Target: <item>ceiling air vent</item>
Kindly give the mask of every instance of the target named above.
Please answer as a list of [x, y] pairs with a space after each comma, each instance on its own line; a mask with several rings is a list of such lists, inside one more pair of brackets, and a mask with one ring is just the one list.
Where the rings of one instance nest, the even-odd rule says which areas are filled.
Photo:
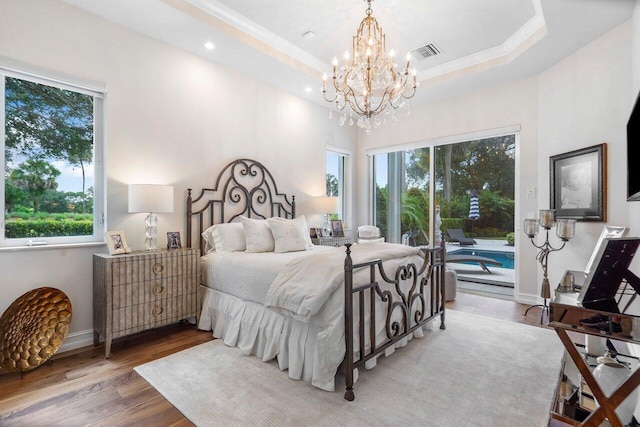
[[443, 52], [433, 43], [424, 46], [416, 49], [410, 52], [413, 57], [420, 61], [440, 54]]

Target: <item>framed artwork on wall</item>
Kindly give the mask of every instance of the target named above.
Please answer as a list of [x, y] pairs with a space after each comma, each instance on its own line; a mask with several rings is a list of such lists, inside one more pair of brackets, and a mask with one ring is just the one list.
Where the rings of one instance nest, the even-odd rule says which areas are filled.
[[606, 221], [606, 143], [593, 146], [550, 157], [550, 207], [556, 211], [556, 219], [574, 219], [580, 221], [589, 221], [602, 222]]

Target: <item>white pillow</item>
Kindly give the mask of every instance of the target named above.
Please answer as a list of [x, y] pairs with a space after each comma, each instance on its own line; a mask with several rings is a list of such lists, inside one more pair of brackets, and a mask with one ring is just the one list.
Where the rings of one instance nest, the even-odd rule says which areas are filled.
[[271, 228], [275, 244], [275, 252], [284, 252], [303, 251], [313, 248], [311, 241], [308, 227], [304, 215], [290, 220], [277, 217], [266, 219]]
[[224, 223], [213, 225], [203, 232], [202, 235], [206, 242], [205, 251], [208, 253], [214, 251], [221, 254], [229, 252], [241, 251], [245, 251], [246, 247], [246, 240], [244, 230], [242, 223]]
[[274, 251], [275, 245], [274, 238], [270, 227], [266, 220], [253, 219], [241, 216], [241, 221], [245, 236], [246, 242], [246, 252], [270, 252]]

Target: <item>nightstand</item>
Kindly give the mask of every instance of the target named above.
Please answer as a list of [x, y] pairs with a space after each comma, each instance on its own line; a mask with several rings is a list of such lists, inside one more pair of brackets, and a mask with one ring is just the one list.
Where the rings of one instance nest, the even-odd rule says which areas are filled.
[[123, 255], [93, 254], [93, 299], [94, 345], [98, 346], [101, 335], [105, 342], [105, 358], [109, 357], [113, 339], [177, 322], [197, 315], [197, 277], [199, 249], [184, 248], [172, 250], [146, 251]]
[[315, 245], [328, 246], [332, 246], [336, 247], [341, 246], [352, 243], [352, 237], [322, 237], [320, 238], [312, 238], [312, 243]]

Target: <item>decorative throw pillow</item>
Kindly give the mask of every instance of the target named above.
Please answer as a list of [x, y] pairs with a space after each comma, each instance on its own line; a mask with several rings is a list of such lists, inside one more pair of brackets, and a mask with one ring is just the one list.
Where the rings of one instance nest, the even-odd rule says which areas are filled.
[[215, 245], [213, 237], [213, 231], [215, 227], [215, 225], [208, 227], [204, 232], [201, 233], [202, 238], [205, 240], [205, 253], [215, 252]]
[[253, 219], [241, 216], [241, 223], [244, 230], [246, 241], [246, 252], [270, 252], [274, 251], [275, 245], [273, 235], [270, 227], [266, 220]]
[[[207, 229], [202, 234], [207, 244], [205, 249], [207, 253], [214, 251], [221, 254], [229, 252], [241, 251], [245, 251], [246, 247], [246, 240], [244, 230], [242, 223], [227, 223], [217, 224]], [[213, 249], [206, 249], [210, 247]]]
[[291, 220], [276, 217], [267, 219], [268, 224], [271, 226], [271, 230], [274, 238], [275, 246], [275, 252], [287, 252], [310, 250], [313, 246], [311, 242], [306, 220], [304, 216], [299, 217]]

